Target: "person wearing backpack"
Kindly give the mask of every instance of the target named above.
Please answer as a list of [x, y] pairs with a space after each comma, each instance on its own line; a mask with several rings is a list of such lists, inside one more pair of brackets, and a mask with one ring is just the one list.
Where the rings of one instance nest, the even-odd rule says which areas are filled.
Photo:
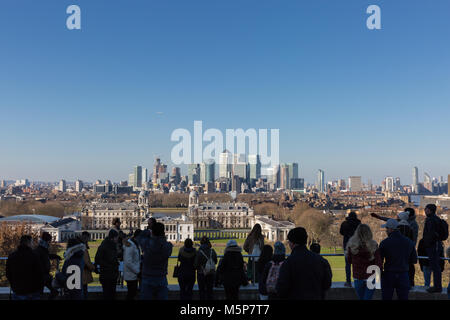
[[197, 278], [198, 286], [199, 290], [200, 300], [213, 300], [213, 290], [215, 279], [215, 266], [217, 263], [217, 256], [216, 252], [212, 248], [211, 244], [208, 238], [205, 235], [200, 242], [200, 247], [196, 254], [194, 262], [194, 266], [197, 271]]
[[227, 243], [223, 258], [221, 260], [217, 269], [217, 274], [223, 282], [226, 298], [226, 300], [239, 300], [239, 286], [247, 284], [247, 276], [245, 272], [244, 266], [244, 262], [243, 257], [241, 251], [243, 250], [237, 244], [236, 240], [229, 240]]
[[264, 245], [260, 256], [258, 262], [257, 260], [256, 266], [257, 272], [260, 276], [258, 283], [259, 296], [260, 300], [268, 300], [268, 296], [266, 291], [263, 290], [262, 278], [263, 272], [267, 263], [271, 261], [273, 256], [273, 248], [269, 245]]
[[274, 300], [278, 299], [276, 288], [277, 283], [280, 269], [282, 265], [285, 260], [285, 255], [286, 251], [285, 247], [283, 243], [278, 240], [274, 245], [274, 252], [271, 260], [266, 264], [264, 269], [262, 272], [261, 280], [259, 286], [260, 290], [260, 294], [267, 295], [269, 300]]
[[432, 293], [442, 293], [442, 274], [440, 266], [440, 257], [443, 251], [443, 246], [442, 241], [445, 241], [448, 237], [448, 226], [445, 221], [439, 218], [436, 214], [437, 207], [433, 204], [428, 204], [425, 208], [426, 219], [423, 233], [424, 247], [428, 257], [429, 257], [429, 266], [433, 274], [433, 287], [427, 289], [427, 292]]

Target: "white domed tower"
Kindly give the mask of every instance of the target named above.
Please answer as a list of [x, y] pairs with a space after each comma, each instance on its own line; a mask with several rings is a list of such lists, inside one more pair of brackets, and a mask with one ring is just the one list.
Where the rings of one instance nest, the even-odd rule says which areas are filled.
[[191, 207], [198, 206], [199, 202], [199, 196], [197, 191], [194, 190], [190, 192], [189, 199], [189, 207]]
[[147, 191], [142, 190], [139, 195], [138, 200], [138, 205], [142, 207], [148, 207], [149, 202], [148, 193]]

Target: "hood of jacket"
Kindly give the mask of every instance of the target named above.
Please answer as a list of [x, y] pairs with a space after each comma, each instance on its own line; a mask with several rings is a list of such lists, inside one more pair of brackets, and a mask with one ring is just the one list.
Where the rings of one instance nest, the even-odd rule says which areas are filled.
[[187, 258], [191, 258], [195, 256], [196, 254], [196, 252], [195, 248], [188, 248], [182, 247], [179, 252], [179, 254], [183, 257]]
[[67, 260], [69, 259], [77, 253], [80, 252], [84, 254], [84, 252], [86, 248], [84, 244], [79, 244], [69, 248], [68, 248], [64, 254], [64, 259]]
[[238, 246], [229, 246], [231, 247], [226, 247], [225, 252], [239, 252], [239, 254], [242, 250], [242, 248]]

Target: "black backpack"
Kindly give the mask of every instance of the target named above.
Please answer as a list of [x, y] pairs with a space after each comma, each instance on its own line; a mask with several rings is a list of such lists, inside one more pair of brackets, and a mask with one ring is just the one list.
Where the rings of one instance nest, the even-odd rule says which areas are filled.
[[447, 240], [449, 235], [448, 226], [447, 222], [445, 220], [438, 218], [437, 231], [438, 242], [439, 241], [443, 241]]

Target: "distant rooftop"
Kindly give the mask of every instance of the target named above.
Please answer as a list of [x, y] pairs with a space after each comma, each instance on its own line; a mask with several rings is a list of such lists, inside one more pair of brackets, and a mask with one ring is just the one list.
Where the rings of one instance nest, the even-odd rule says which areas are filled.
[[14, 215], [16, 216], [12, 216], [0, 219], [0, 222], [22, 222], [41, 223], [43, 224], [48, 223], [52, 223], [59, 220], [59, 218], [51, 216], [41, 215]]

